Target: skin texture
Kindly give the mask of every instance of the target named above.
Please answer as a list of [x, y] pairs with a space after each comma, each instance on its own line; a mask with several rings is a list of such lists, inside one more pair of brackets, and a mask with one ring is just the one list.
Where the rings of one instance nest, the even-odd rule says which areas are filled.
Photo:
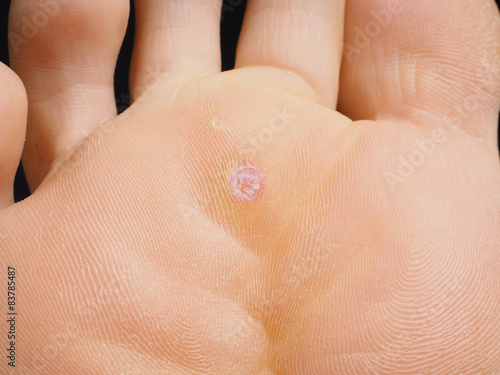
[[230, 176], [230, 189], [232, 197], [237, 201], [248, 202], [254, 202], [260, 199], [264, 193], [265, 183], [265, 174], [252, 162], [246, 160], [242, 160], [237, 163], [233, 169]]
[[[306, 7], [299, 1], [250, 1], [236, 57], [236, 70], [220, 73], [217, 47], [220, 6], [217, 1], [137, 1], [138, 29], [131, 79], [135, 101], [127, 111], [114, 118], [112, 70], [127, 22], [127, 1], [64, 1], [45, 26], [25, 43], [11, 47], [12, 66], [21, 79], [3, 65], [0, 70], [3, 90], [0, 99], [0, 203], [0, 263], [5, 286], [7, 265], [17, 268], [18, 308], [17, 370], [24, 374], [494, 374], [500, 373], [500, 174], [496, 130], [500, 98], [500, 16], [492, 1], [434, 1], [398, 2], [389, 9], [386, 2], [359, 0], [322, 2]], [[235, 201], [229, 177], [241, 161], [249, 161], [265, 172], [265, 188], [258, 200]], [[33, 196], [11, 205], [13, 175], [21, 153]], [[22, 33], [23, 22], [40, 9], [31, 1], [12, 1], [10, 32]], [[379, 24], [364, 41], [359, 35], [375, 19]], [[23, 146], [27, 103], [29, 108], [26, 142]]]

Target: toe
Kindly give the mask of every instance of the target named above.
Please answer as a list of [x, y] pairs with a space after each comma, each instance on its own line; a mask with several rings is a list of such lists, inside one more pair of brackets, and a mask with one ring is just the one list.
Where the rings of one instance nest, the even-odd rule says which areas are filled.
[[[236, 61], [236, 68], [249, 67], [265, 67], [278, 68], [278, 71], [290, 73], [280, 86], [293, 92], [301, 92], [300, 96], [305, 96], [332, 108], [336, 107], [337, 99], [339, 74], [342, 52], [343, 27], [345, 0], [335, 0], [308, 2], [297, 0], [276, 1], [258, 0], [249, 0], [238, 46]], [[303, 81], [305, 85], [289, 83], [293, 81]], [[274, 75], [271, 80], [281, 83]], [[261, 75], [266, 76], [263, 69]], [[299, 80], [291, 80], [295, 76]], [[307, 89], [308, 85], [312, 91]]]
[[129, 2], [125, 0], [111, 0], [107, 1], [51, 0], [42, 2], [13, 0], [9, 22], [9, 44], [12, 66], [22, 79], [25, 84], [29, 100], [29, 113], [26, 145], [23, 157], [23, 162], [28, 182], [32, 190], [39, 185], [50, 169], [56, 159], [69, 151], [99, 125], [117, 114], [113, 85], [114, 69], [127, 24], [129, 8]]
[[139, 97], [145, 91], [161, 76], [167, 76], [172, 82], [172, 78], [186, 80], [219, 72], [221, 68], [220, 43], [220, 32], [221, 0], [190, 0], [186, 1], [166, 0], [161, 1], [149, 0], [136, 0], [136, 36], [130, 76], [131, 86], [130, 90], [134, 99]]
[[493, 0], [480, 0], [474, 2], [449, 0], [440, 1], [420, 0], [413, 2], [398, 0], [351, 0], [346, 9], [345, 44], [340, 86], [339, 109], [345, 114], [356, 120], [367, 118], [373, 119], [390, 117], [410, 120], [422, 124], [441, 122], [449, 124], [456, 130], [463, 130], [471, 136], [491, 140], [496, 139], [496, 129], [500, 98], [500, 16]]
[[26, 95], [24, 87], [20, 79], [8, 68], [4, 65], [0, 63], [0, 83], [2, 87], [0, 91], [0, 208], [5, 206], [13, 202], [13, 184], [14, 178], [20, 159], [24, 141], [27, 111]]

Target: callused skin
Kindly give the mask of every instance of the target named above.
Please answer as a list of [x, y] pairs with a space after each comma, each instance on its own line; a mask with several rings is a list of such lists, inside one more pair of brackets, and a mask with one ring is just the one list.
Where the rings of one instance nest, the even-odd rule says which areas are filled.
[[[431, 131], [406, 122], [370, 121], [353, 122], [333, 111], [247, 78], [245, 72], [233, 71], [178, 86], [175, 102], [166, 107], [159, 106], [165, 95], [160, 83], [124, 114], [100, 127], [63, 162], [30, 198], [1, 212], [2, 267], [15, 264], [22, 293], [19, 306], [23, 334], [19, 341], [19, 370], [28, 373], [95, 373], [118, 374], [135, 369], [140, 373], [244, 373], [412, 373], [417, 366], [423, 374], [440, 369], [447, 373], [495, 373], [500, 367], [496, 353], [499, 349], [499, 273], [498, 157], [480, 144], [435, 122]], [[236, 202], [231, 196], [227, 172], [241, 159], [250, 156], [266, 171], [266, 190], [260, 201]], [[287, 113], [287, 125], [254, 147], [248, 143], [274, 121], [276, 110]], [[403, 160], [414, 170], [396, 183], [388, 184], [387, 173], [398, 175]], [[423, 153], [417, 145], [434, 143], [433, 152]], [[422, 155], [422, 160], [411, 165], [411, 153]]]

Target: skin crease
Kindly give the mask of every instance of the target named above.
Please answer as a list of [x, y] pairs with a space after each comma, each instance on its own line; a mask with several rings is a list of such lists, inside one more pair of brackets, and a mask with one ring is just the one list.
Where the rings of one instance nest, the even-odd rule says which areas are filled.
[[[17, 272], [19, 324], [17, 371], [29, 374], [500, 374], [500, 165], [494, 136], [500, 101], [500, 19], [492, 1], [482, 1], [466, 13], [467, 1], [420, 1], [416, 4], [401, 3], [391, 21], [363, 48], [356, 44], [356, 33], [384, 5], [379, 1], [352, 0], [346, 4], [344, 54], [339, 86], [339, 113], [331, 108], [337, 95], [324, 95], [322, 81], [303, 74], [291, 64], [246, 64], [248, 51], [239, 53], [235, 71], [198, 75], [195, 60], [188, 76], [159, 74], [125, 113], [85, 132], [70, 132], [71, 146], [39, 146], [29, 134], [23, 156], [31, 161], [34, 155], [52, 155], [48, 176], [28, 161], [27, 173], [35, 192], [28, 199], [0, 210], [0, 269], [15, 265]], [[9, 127], [23, 128], [27, 96], [18, 78], [2, 65], [0, 79], [8, 83], [10, 104], [0, 100], [1, 149], [3, 193], [9, 188], [22, 145], [22, 134]], [[265, 189], [259, 200], [244, 203], [233, 199], [228, 176], [241, 160], [250, 160], [265, 173]], [[36, 95], [35, 75], [21, 53], [12, 59], [31, 100], [28, 127], [44, 134], [34, 113], [45, 114]], [[103, 12], [116, 13], [115, 4], [103, 10], [90, 1], [71, 13], [79, 36], [88, 20]], [[257, 39], [244, 32], [241, 39], [264, 60], [274, 58], [271, 52], [256, 47]], [[51, 35], [49, 26], [34, 43], [44, 52], [44, 33]], [[54, 17], [55, 29], [68, 27], [63, 19]], [[23, 12], [11, 14], [11, 31]], [[99, 115], [113, 117], [106, 105]], [[71, 69], [57, 77], [71, 78]], [[247, 10], [265, 16], [267, 10]], [[5, 146], [18, 143], [18, 152]], [[348, 56], [349, 45], [359, 49]], [[92, 38], [102, 39], [94, 28]], [[0, 330], [8, 331], [4, 318]], [[48, 50], [51, 60], [58, 53]]]

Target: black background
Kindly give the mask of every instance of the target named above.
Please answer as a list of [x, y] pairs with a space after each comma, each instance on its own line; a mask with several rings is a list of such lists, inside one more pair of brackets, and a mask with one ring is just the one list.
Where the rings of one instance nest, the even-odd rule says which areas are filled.
[[[224, 0], [222, 11], [221, 24], [222, 65], [224, 71], [230, 69], [234, 66], [234, 58], [236, 46], [246, 5], [246, 0]], [[129, 104], [129, 97], [127, 77], [132, 50], [134, 31], [134, 12], [132, 3], [131, 15], [128, 30], [120, 54], [115, 75], [115, 92], [117, 100], [117, 107], [120, 112], [127, 108]], [[11, 0], [0, 0], [0, 61], [8, 65], [7, 29], [8, 11]], [[20, 166], [15, 183], [15, 197], [16, 201], [22, 200], [29, 195], [28, 189], [24, 177], [22, 166]], [[498, 6], [500, 0], [496, 0]]]

